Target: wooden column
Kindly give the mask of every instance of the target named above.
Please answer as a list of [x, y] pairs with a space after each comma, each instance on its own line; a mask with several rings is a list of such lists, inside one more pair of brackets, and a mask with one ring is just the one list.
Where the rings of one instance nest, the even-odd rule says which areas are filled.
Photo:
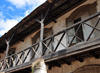
[[35, 19], [35, 20], [41, 24], [41, 28], [40, 37], [40, 44], [39, 42], [40, 46], [40, 50], [39, 48], [40, 53], [39, 51], [40, 57], [42, 55], [42, 51], [43, 47], [42, 43], [44, 32], [44, 22], [46, 18], [49, 13], [51, 8], [53, 7], [51, 6], [46, 13], [44, 17], [42, 13], [41, 16], [41, 20]]
[[4, 69], [6, 65], [6, 58], [7, 58], [10, 45], [10, 43], [14, 35], [13, 33], [12, 36], [7, 40], [8, 39], [5, 40], [7, 45], [5, 58], [4, 61]]

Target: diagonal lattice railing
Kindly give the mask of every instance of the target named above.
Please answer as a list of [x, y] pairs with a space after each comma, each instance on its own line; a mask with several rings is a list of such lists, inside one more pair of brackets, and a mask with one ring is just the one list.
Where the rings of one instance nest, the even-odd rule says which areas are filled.
[[[42, 51], [40, 51], [41, 47], [39, 46], [39, 42], [34, 44], [28, 48], [25, 49], [6, 58], [6, 60], [4, 61], [5, 60], [1, 60], [0, 63], [0, 70], [3, 71], [10, 68], [20, 65], [24, 64], [31, 61], [31, 60], [36, 59], [42, 56], [50, 54], [50, 53], [58, 51], [62, 49], [66, 49], [67, 48], [80, 42], [87, 41], [89, 41], [90, 40], [92, 35], [93, 35], [95, 31], [99, 31], [100, 33], [100, 29], [97, 28], [98, 24], [99, 24], [100, 18], [98, 16], [100, 15], [100, 11], [99, 13], [97, 13], [91, 16], [86, 19], [75, 24], [62, 31], [58, 32], [58, 33], [47, 38], [42, 41], [43, 45], [43, 47]], [[88, 37], [85, 39], [80, 38], [77, 34], [80, 30], [81, 25], [82, 26], [86, 26], [87, 25], [90, 29], [91, 27], [91, 31], [88, 33]], [[90, 24], [87, 23], [87, 21], [89, 21], [97, 17], [98, 18], [96, 22], [95, 20], [95, 24], [94, 26]], [[70, 42], [66, 44], [64, 41], [66, 41], [65, 39], [67, 38], [68, 40], [68, 33], [69, 33], [73, 36], [70, 41]], [[77, 26], [78, 26], [77, 29], [74, 34], [70, 31], [68, 31], [76, 27]], [[73, 41], [76, 39], [80, 41], [78, 42], [77, 42], [74, 44], [73, 45]], [[3, 62], [7, 62], [5, 63]]]

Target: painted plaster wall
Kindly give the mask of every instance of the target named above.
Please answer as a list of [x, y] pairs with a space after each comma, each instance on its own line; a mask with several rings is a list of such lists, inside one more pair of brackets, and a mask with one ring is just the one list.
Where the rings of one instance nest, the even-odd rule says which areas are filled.
[[[48, 73], [72, 73], [76, 70], [84, 66], [88, 65], [92, 66], [93, 65], [97, 65], [98, 66], [99, 65], [100, 67], [100, 59], [96, 59], [93, 57], [89, 57], [91, 58], [87, 58], [83, 61], [85, 62], [74, 61], [74, 63], [73, 61], [71, 65], [63, 64], [62, 64], [60, 68], [58, 67], [54, 67], [50, 70], [48, 70]], [[94, 73], [100, 73], [98, 72], [94, 71], [96, 72]], [[82, 73], [84, 73], [83, 71]], [[76, 71], [76, 73], [77, 73], [77, 72]], [[81, 72], [80, 71], [80, 73], [81, 73]], [[88, 73], [88, 72], [87, 71], [87, 73]], [[90, 72], [89, 71], [89, 73], [90, 73]]]
[[[54, 34], [60, 31], [65, 29], [66, 27], [66, 18], [68, 18], [75, 10], [84, 5], [91, 4], [92, 4], [97, 0], [87, 0], [87, 1], [80, 5], [75, 8], [67, 13], [63, 15], [56, 20], [58, 22], [56, 23], [52, 22], [46, 26], [45, 27], [45, 28], [49, 28], [52, 27], [53, 29], [53, 34]], [[35, 35], [35, 34], [39, 32], [41, 30], [39, 30], [34, 33], [30, 35], [24, 39], [24, 42], [20, 42], [10, 47], [11, 48], [16, 48], [16, 51], [14, 52], [18, 52], [32, 45], [32, 39]], [[64, 36], [64, 40], [62, 42], [66, 47], [67, 43], [66, 40], [67, 42], [66, 36]], [[61, 45], [60, 45], [57, 51], [63, 49], [65, 48]], [[55, 39], [54, 42], [54, 46], [55, 46], [57, 42]], [[55, 38], [58, 39], [62, 36], [60, 35]], [[91, 15], [95, 13], [94, 11], [93, 13], [89, 14]], [[0, 56], [4, 57], [4, 54], [3, 54]], [[96, 10], [95, 8], [94, 10]]]

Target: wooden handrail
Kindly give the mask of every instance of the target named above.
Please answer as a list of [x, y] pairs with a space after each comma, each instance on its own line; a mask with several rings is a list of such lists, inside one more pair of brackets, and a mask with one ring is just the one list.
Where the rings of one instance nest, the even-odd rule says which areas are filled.
[[[44, 51], [42, 55], [39, 55], [37, 51], [38, 49], [41, 49], [38, 47], [35, 49], [36, 46], [38, 45], [39, 46], [39, 42], [41, 42], [41, 41], [40, 41], [25, 49], [24, 50], [22, 50], [12, 55], [8, 56], [6, 59], [11, 58], [12, 61], [13, 61], [14, 64], [14, 66], [17, 66], [20, 60], [21, 64], [24, 64], [25, 62], [23, 62], [23, 59], [21, 58], [24, 52], [26, 54], [24, 55], [25, 56], [24, 58], [28, 58], [30, 62], [30, 60], [34, 59], [35, 55], [37, 55], [39, 58], [40, 56], [44, 55], [45, 52], [47, 51], [45, 50], [45, 52]], [[58, 46], [62, 43], [60, 43], [62, 41], [63, 37], [67, 34], [65, 34], [67, 30], [67, 31], [70, 30], [71, 28], [74, 28], [75, 26], [80, 25], [83, 23], [89, 20], [91, 20], [92, 18], [95, 18], [96, 16], [100, 15], [100, 12], [97, 13], [75, 24], [74, 24], [73, 25], [57, 33], [57, 34], [55, 34], [43, 40], [42, 40], [42, 42], [44, 42], [45, 41], [51, 40], [52, 38], [55, 38], [57, 36], [62, 34], [62, 36], [60, 37], [60, 39], [58, 39], [59, 40], [55, 48], [54, 48], [53, 52], [56, 52], [56, 50], [58, 49]], [[29, 51], [27, 52], [27, 50], [33, 50], [34, 53], [35, 53], [34, 57], [32, 56], [33, 58], [32, 59], [27, 56], [29, 55], [29, 52], [31, 55], [32, 51]], [[47, 47], [50, 45], [51, 41], [49, 42], [49, 44], [43, 43], [47, 48], [45, 48], [49, 50], [49, 52], [52, 52], [52, 50], [50, 48]], [[2, 67], [1, 70], [5, 70], [3, 69], [3, 65], [4, 63], [3, 62], [4, 62], [4, 59], [0, 61], [0, 62], [2, 66], [1, 66]], [[13, 56], [17, 55], [17, 60], [15, 60]], [[91, 28], [94, 28], [94, 29], [99, 30], [95, 27], [91, 26]], [[10, 69], [9, 63], [6, 64], [9, 66]], [[73, 35], [74, 37], [76, 37], [76, 35]], [[21, 54], [20, 56], [19, 54]], [[25, 61], [26, 59], [24, 59]], [[34, 47], [34, 48], [33, 48]], [[33, 49], [32, 48], [33, 48]], [[17, 61], [18, 60], [18, 61]], [[6, 67], [7, 68], [7, 67]]]

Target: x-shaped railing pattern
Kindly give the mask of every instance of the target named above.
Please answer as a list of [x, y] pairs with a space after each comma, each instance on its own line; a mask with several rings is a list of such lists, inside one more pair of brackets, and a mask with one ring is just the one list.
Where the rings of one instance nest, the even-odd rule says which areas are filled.
[[[87, 23], [87, 21], [89, 21], [94, 18], [98, 16], [99, 14], [100, 16], [100, 12], [98, 13], [97, 13], [94, 15], [93, 15], [86, 19], [75, 24], [74, 24], [66, 29], [57, 33], [57, 34], [51, 36], [43, 40], [42, 42], [44, 46], [43, 49], [44, 50], [39, 52], [39, 48], [40, 50], [41, 48], [39, 44], [39, 42], [34, 44], [28, 48], [25, 49], [6, 58], [6, 64], [4, 67], [4, 60], [1, 60], [0, 63], [0, 70], [2, 71], [6, 69], [10, 69], [9, 68], [24, 64], [31, 61], [32, 60], [40, 57], [46, 55], [50, 54], [50, 53], [58, 51], [59, 47], [60, 48], [59, 46], [63, 46], [63, 49], [65, 49], [69, 47], [70, 47], [74, 40], [76, 38], [82, 42], [83, 41], [90, 41], [88, 40], [92, 37], [91, 36], [95, 30], [100, 31], [100, 29], [97, 28], [98, 23], [99, 24], [100, 19], [99, 16], [97, 21], [94, 22], [96, 22], [94, 26]], [[92, 30], [89, 34], [88, 32], [89, 35], [86, 40], [81, 39], [80, 37], [76, 35], [78, 32], [80, 28], [80, 26], [83, 26], [81, 25], [86, 25], [92, 28]], [[67, 33], [73, 34], [72, 35], [73, 37], [70, 42], [68, 46], [64, 43], [61, 41], [64, 41], [66, 36], [68, 35]], [[77, 29], [74, 34], [71, 32], [69, 30], [76, 27], [78, 25], [79, 25]], [[60, 36], [59, 37], [59, 38], [56, 37]], [[39, 53], [42, 52], [42, 54]]]

